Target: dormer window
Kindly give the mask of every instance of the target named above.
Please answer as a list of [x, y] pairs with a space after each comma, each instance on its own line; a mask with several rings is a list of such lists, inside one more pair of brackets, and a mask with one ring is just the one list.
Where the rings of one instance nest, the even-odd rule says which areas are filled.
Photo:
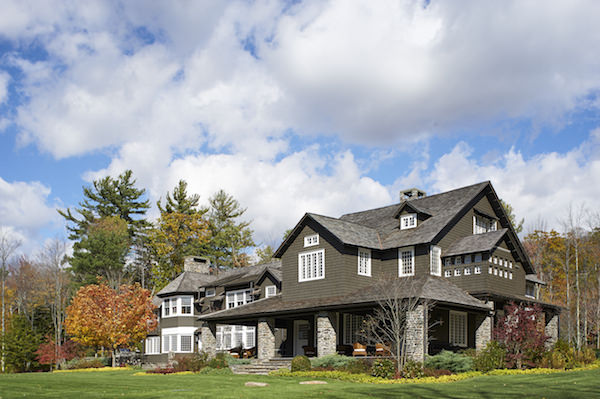
[[401, 216], [400, 221], [400, 226], [401, 230], [414, 228], [417, 227], [417, 215], [416, 213], [412, 213], [410, 214], [406, 214]]
[[312, 235], [304, 237], [304, 247], [314, 246], [319, 244], [319, 235], [317, 234], [313, 234], [315, 235]]
[[207, 287], [205, 296], [208, 297], [214, 297], [216, 293], [215, 288], [208, 288]]
[[481, 234], [497, 230], [497, 221], [489, 217], [479, 214], [475, 214], [473, 217], [473, 234]]

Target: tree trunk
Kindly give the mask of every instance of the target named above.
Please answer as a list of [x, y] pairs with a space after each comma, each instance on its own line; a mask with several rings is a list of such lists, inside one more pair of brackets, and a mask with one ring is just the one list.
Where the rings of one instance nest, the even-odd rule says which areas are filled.
[[115, 368], [116, 366], [116, 349], [114, 349], [111, 351], [112, 361], [112, 367]]

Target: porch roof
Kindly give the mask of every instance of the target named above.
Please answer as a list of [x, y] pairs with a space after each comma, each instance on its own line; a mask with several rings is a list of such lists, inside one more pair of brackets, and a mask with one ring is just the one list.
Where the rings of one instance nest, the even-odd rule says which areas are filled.
[[367, 287], [350, 294], [336, 296], [289, 301], [284, 300], [281, 294], [273, 297], [266, 298], [235, 308], [223, 310], [200, 316], [199, 320], [210, 321], [218, 321], [264, 317], [270, 315], [278, 315], [310, 311], [318, 311], [340, 309], [360, 305], [373, 305], [385, 297], [381, 292], [385, 290], [386, 285], [391, 289], [393, 285], [403, 280], [407, 280], [410, 288], [400, 294], [402, 298], [416, 297], [430, 300], [440, 303], [478, 310], [489, 310], [488, 306], [483, 302], [470, 295], [454, 284], [440, 277], [427, 275], [418, 277], [407, 277], [400, 279], [393, 279], [381, 285]]
[[452, 243], [443, 255], [446, 256], [452, 256], [472, 253], [481, 252], [486, 252], [492, 250], [500, 241], [509, 230], [505, 228], [481, 234], [470, 235], [462, 238]]

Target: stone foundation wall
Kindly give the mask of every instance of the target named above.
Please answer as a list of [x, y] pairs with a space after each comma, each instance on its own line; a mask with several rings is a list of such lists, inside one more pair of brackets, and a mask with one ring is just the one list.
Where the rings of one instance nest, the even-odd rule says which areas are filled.
[[428, 344], [427, 341], [427, 310], [423, 305], [419, 305], [412, 311], [407, 312], [407, 323], [405, 335], [406, 345], [406, 351], [407, 359], [411, 359], [423, 363]]
[[558, 339], [559, 335], [559, 315], [546, 315], [547, 318], [549, 318], [545, 326], [545, 334], [550, 337], [546, 342], [546, 347], [549, 348], [555, 344]]
[[475, 332], [475, 343], [476, 351], [479, 351], [485, 349], [487, 345], [492, 339], [492, 321], [493, 317], [490, 315], [480, 315], [477, 320], [478, 326]]
[[211, 358], [216, 356], [216, 348], [217, 344], [216, 339], [216, 323], [206, 323], [202, 326], [201, 333], [201, 338], [203, 351], [207, 353], [209, 356]]
[[325, 312], [317, 315], [317, 356], [320, 357], [327, 355], [336, 353], [337, 333], [334, 327], [335, 323], [335, 314]]
[[270, 318], [266, 318], [258, 320], [257, 329], [257, 356], [259, 360], [267, 360], [275, 357], [275, 336], [274, 319]]

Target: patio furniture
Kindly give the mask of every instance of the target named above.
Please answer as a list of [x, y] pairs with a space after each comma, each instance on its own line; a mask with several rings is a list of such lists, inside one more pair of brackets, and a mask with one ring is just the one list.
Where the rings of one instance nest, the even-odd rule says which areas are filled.
[[304, 355], [308, 357], [313, 357], [316, 355], [316, 351], [314, 347], [312, 346], [304, 346], [303, 345]]
[[358, 342], [355, 342], [353, 345], [353, 349], [352, 356], [366, 356], [367, 354], [367, 350], [366, 345], [363, 345]]
[[376, 343], [375, 348], [375, 355], [378, 356], [391, 356], [390, 348], [388, 345], [380, 343]]
[[243, 354], [243, 358], [250, 358], [255, 357], [256, 353], [256, 348], [254, 347], [250, 348], [249, 348], [245, 350], [244, 350]]
[[353, 346], [351, 345], [337, 345], [336, 350], [337, 354], [347, 356], [351, 356], [353, 350]]

